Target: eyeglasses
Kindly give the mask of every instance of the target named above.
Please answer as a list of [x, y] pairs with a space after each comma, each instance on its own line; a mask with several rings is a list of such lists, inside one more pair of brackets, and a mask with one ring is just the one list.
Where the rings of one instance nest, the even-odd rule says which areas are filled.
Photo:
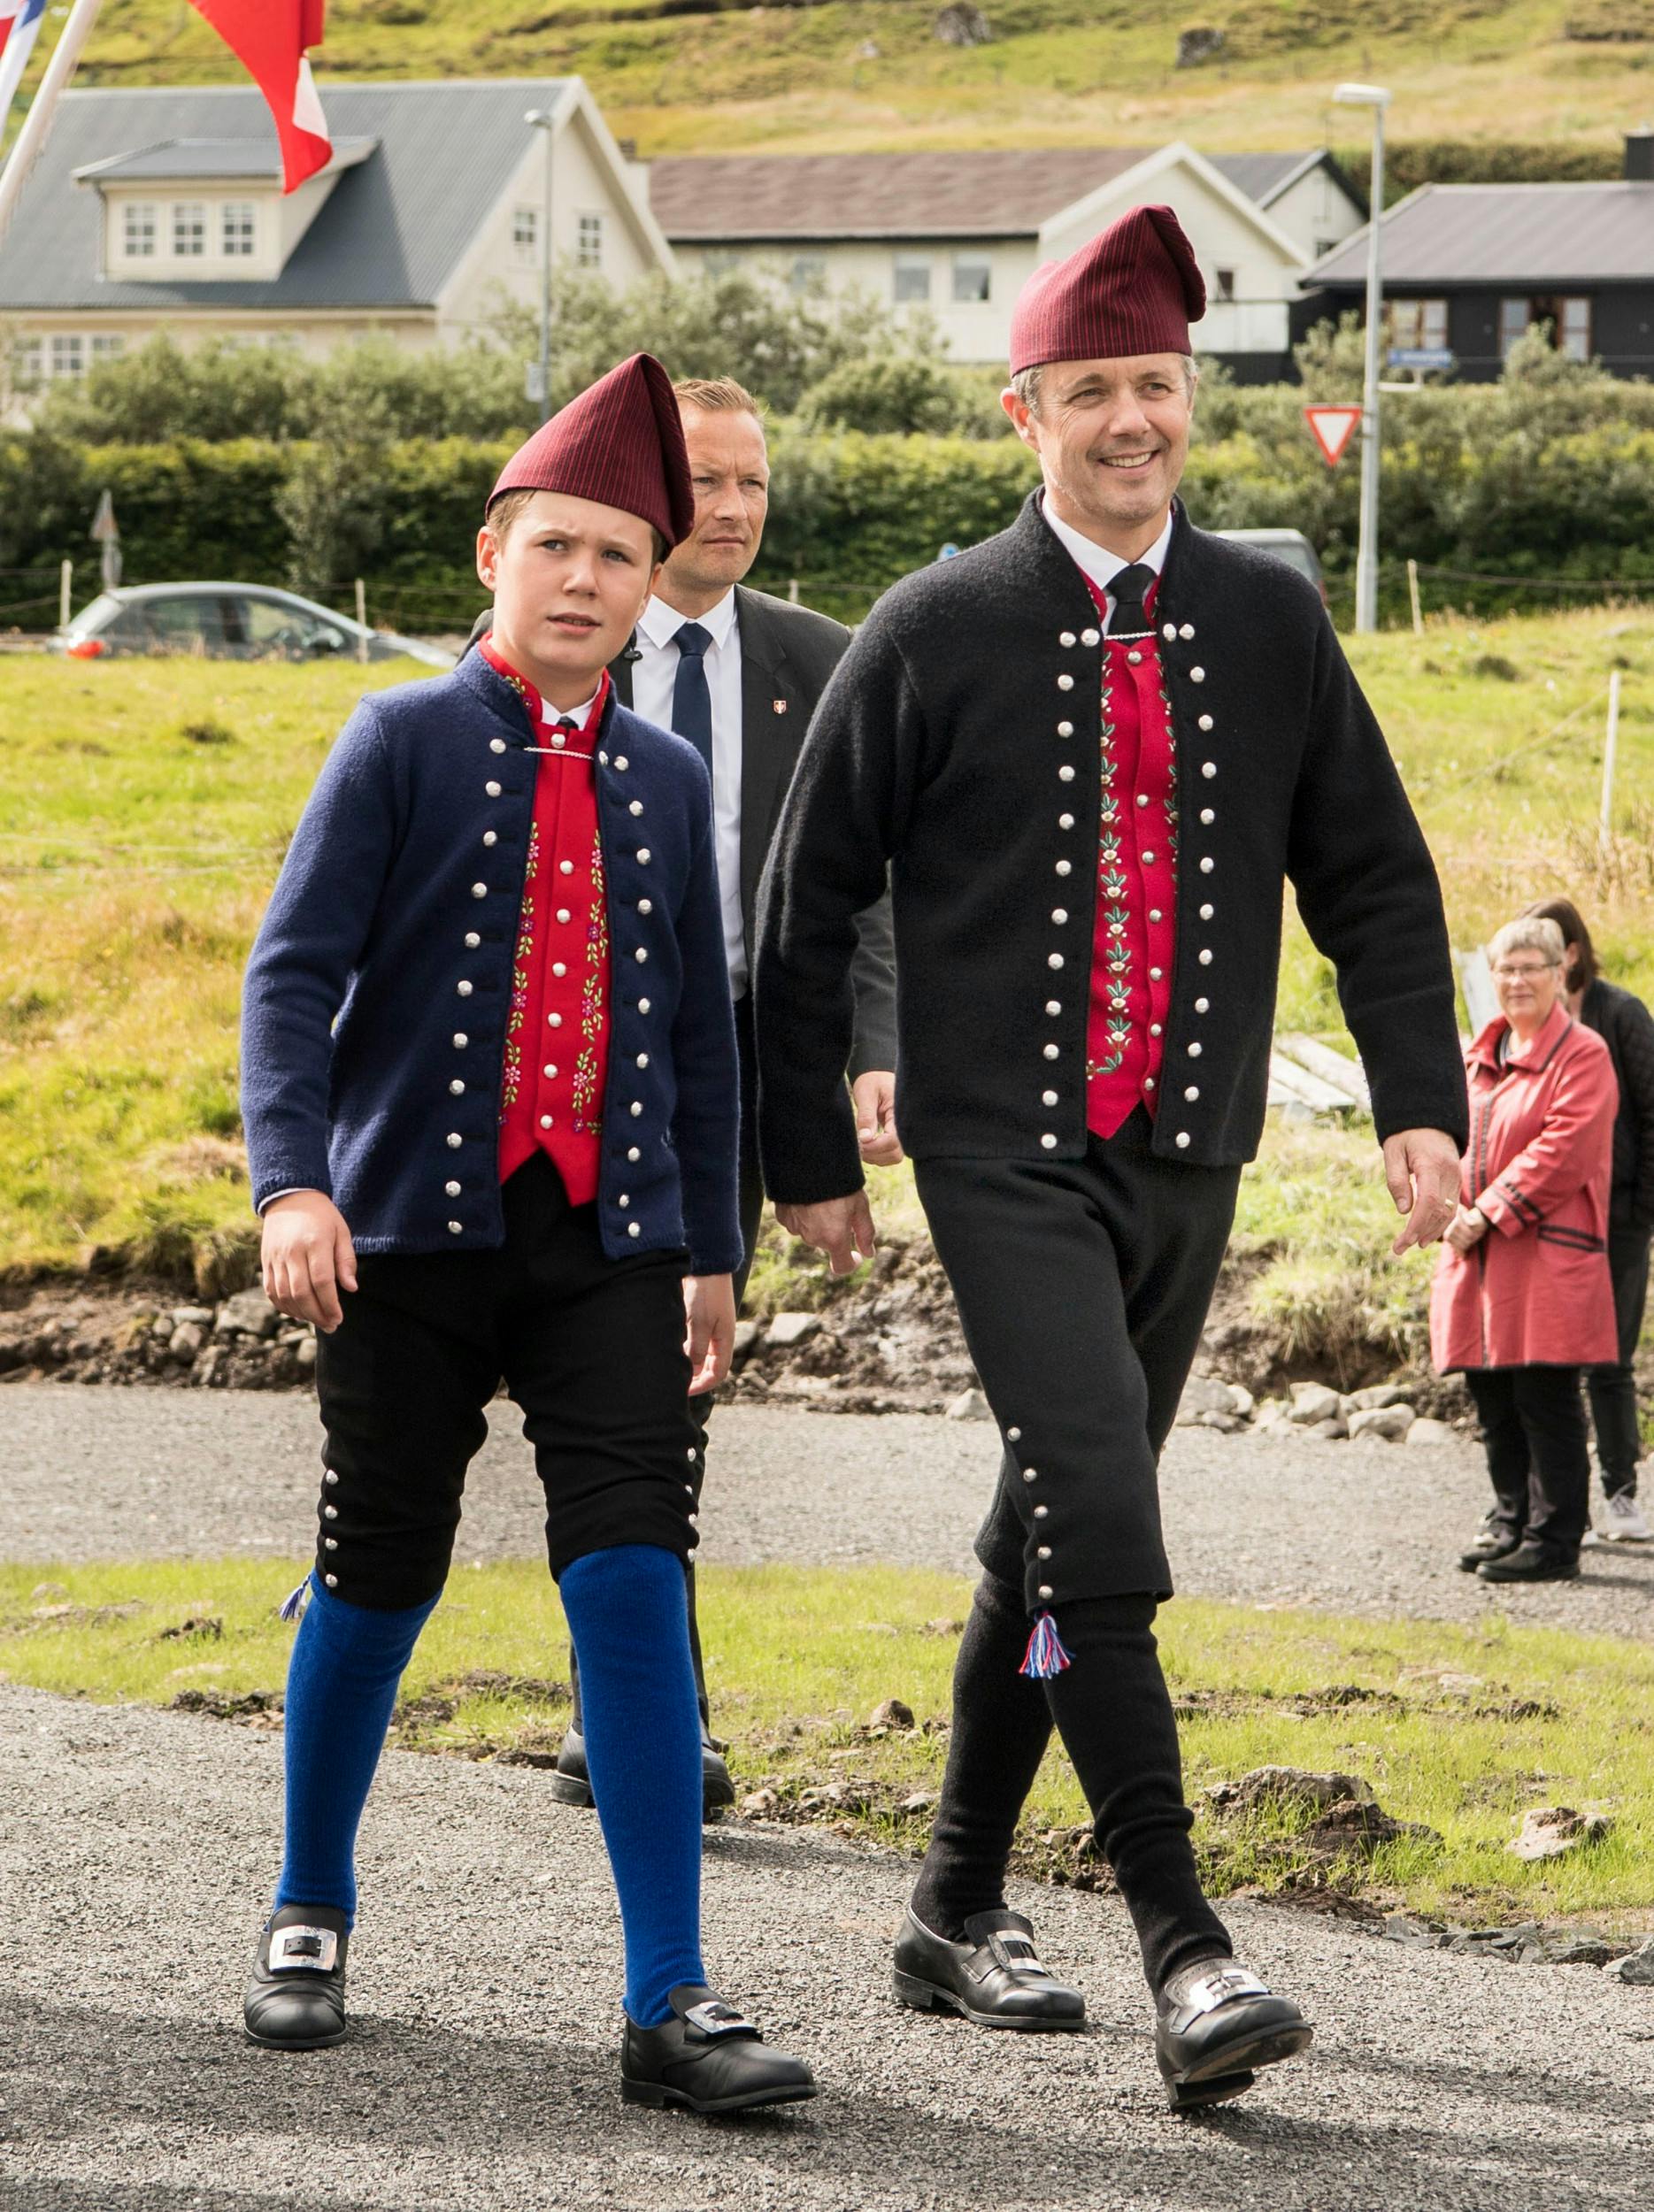
[[1552, 972], [1558, 964], [1545, 962], [1525, 962], [1518, 964], [1499, 964], [1493, 972], [1501, 980], [1535, 979]]

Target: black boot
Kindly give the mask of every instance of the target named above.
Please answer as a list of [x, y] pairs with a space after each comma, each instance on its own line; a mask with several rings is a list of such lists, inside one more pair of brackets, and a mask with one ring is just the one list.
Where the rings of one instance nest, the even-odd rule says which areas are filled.
[[341, 2042], [346, 2032], [344, 1984], [349, 1937], [347, 1915], [333, 1908], [290, 1904], [278, 1909], [260, 1932], [252, 1974], [243, 1999], [244, 2030], [250, 2039], [268, 2047], [296, 2051], [325, 2047]]
[[913, 2009], [952, 2011], [981, 2027], [1035, 2032], [1080, 2030], [1085, 2023], [1085, 2001], [1079, 1990], [1062, 1985], [1037, 1958], [1030, 1921], [1004, 1908], [972, 1916], [965, 1923], [965, 1940], [956, 1943], [933, 1932], [909, 1905], [896, 1945], [893, 1983], [897, 2000]]
[[1176, 1970], [1158, 1996], [1155, 2035], [1158, 2060], [1173, 2111], [1190, 2110], [1231, 2100], [1253, 2086], [1256, 2070], [1296, 2055], [1308, 2046], [1313, 2032], [1296, 2005], [1274, 1995], [1257, 1976], [1219, 1954]]
[[641, 2028], [627, 2019], [621, 2050], [622, 2101], [658, 2108], [677, 2105], [701, 2115], [727, 2113], [812, 2098], [818, 2091], [814, 2077], [807, 2064], [765, 2047], [759, 2031], [733, 2007], [705, 1985], [681, 1985], [667, 1994], [675, 2017], [657, 2027]]

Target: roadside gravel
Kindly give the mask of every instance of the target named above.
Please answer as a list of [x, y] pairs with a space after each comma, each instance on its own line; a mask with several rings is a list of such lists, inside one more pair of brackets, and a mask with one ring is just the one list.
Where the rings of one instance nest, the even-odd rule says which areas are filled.
[[682, 2212], [715, 2203], [761, 2212], [1558, 2212], [1643, 2205], [1654, 2157], [1654, 1991], [1615, 1987], [1593, 1968], [1520, 1968], [1389, 1946], [1346, 1925], [1242, 1904], [1231, 1915], [1242, 1951], [1303, 1999], [1319, 2027], [1314, 2052], [1219, 2117], [1179, 2123], [1162, 2109], [1128, 1925], [1118, 1901], [1050, 1889], [1032, 1897], [1048, 1962], [1087, 1987], [1094, 2025], [1078, 2039], [991, 2038], [896, 2010], [888, 1997], [889, 1947], [910, 1873], [894, 1855], [745, 1824], [708, 1839], [708, 1959], [714, 1976], [819, 2071], [823, 2097], [788, 2114], [713, 2124], [622, 2108], [614, 2084], [619, 1939], [596, 1821], [552, 1802], [539, 1773], [395, 1754], [388, 1755], [363, 1835], [364, 1916], [352, 1963], [356, 2036], [338, 2050], [297, 2058], [254, 2051], [238, 2036], [238, 1988], [275, 1860], [280, 1740], [140, 1709], [99, 1709], [0, 1686], [0, 1985], [7, 1992], [0, 2059], [0, 2200], [35, 2212], [268, 2212], [297, 2206], [379, 2212]]
[[[1643, 1638], [1654, 1636], [1654, 1546], [1589, 1551], [1579, 1583], [1502, 1593], [1458, 1571], [1456, 1559], [1488, 1502], [1483, 1459], [1468, 1442], [1422, 1448], [1176, 1431], [1166, 1451], [1162, 1481], [1168, 1544], [1180, 1589], [1189, 1594], [1374, 1615], [1480, 1620], [1489, 1615]], [[35, 1562], [242, 1553], [298, 1558], [312, 1543], [319, 1435], [313, 1399], [284, 1393], [151, 1391], [43, 1384], [0, 1389], [0, 1559]], [[998, 1445], [992, 1425], [913, 1415], [841, 1416], [730, 1406], [717, 1413], [703, 1525], [706, 1561], [905, 1562], [969, 1571], [971, 1540], [993, 1485]], [[512, 1408], [492, 1408], [493, 1432], [473, 1467], [456, 1557], [462, 1561], [541, 1555], [540, 1495]]]

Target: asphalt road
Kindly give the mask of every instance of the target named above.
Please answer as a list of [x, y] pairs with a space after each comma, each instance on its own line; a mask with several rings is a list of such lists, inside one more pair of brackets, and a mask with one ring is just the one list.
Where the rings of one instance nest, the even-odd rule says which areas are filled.
[[[1518, 1619], [1640, 1637], [1654, 1636], [1654, 1546], [1589, 1551], [1579, 1583], [1500, 1592], [1458, 1571], [1456, 1559], [1488, 1502], [1481, 1454], [1466, 1442], [1427, 1448], [1181, 1431], [1174, 1432], [1162, 1470], [1168, 1547], [1181, 1591], [1245, 1601], [1472, 1621], [1499, 1612]], [[42, 1384], [0, 1387], [0, 1559], [47, 1563], [152, 1555], [305, 1555], [312, 1540], [319, 1435], [313, 1400], [297, 1394], [124, 1389]], [[971, 1540], [993, 1485], [997, 1446], [992, 1425], [919, 1416], [856, 1417], [728, 1407], [717, 1413], [702, 1522], [706, 1561], [909, 1562], [969, 1571]], [[473, 1468], [457, 1558], [540, 1555], [541, 1496], [513, 1410], [502, 1401], [493, 1410], [494, 1431]]]
[[364, 1909], [351, 1960], [355, 2039], [334, 2051], [297, 2057], [254, 2051], [238, 2035], [238, 1987], [274, 1866], [280, 1795], [280, 1739], [142, 1709], [96, 1709], [0, 1686], [0, 2201], [35, 2212], [268, 2212], [301, 2206], [395, 2212], [697, 2212], [710, 2205], [813, 2212], [1557, 2212], [1646, 2205], [1654, 2157], [1654, 1990], [1619, 1989], [1592, 1968], [1525, 1968], [1399, 1948], [1341, 1924], [1245, 1904], [1230, 1914], [1242, 1954], [1300, 1997], [1319, 2027], [1313, 2052], [1221, 2116], [1180, 2123], [1161, 2108], [1143, 1988], [1118, 1902], [1049, 1889], [1031, 1898], [1048, 1962], [1087, 1988], [1093, 2024], [1073, 2039], [993, 2036], [896, 2010], [887, 1994], [889, 1946], [910, 1875], [893, 1855], [743, 1824], [710, 1837], [706, 1882], [709, 1968], [817, 2070], [826, 2092], [813, 2105], [744, 2122], [705, 2123], [621, 2107], [615, 2086], [619, 1933], [595, 1820], [552, 1803], [537, 1772], [390, 1754], [363, 1834]]

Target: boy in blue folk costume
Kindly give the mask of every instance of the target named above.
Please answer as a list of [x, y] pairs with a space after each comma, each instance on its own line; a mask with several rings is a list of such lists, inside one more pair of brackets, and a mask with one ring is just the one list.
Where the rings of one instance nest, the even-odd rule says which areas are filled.
[[620, 2079], [627, 2101], [718, 2113], [812, 2096], [814, 2079], [707, 1985], [699, 1945], [702, 1769], [683, 1571], [696, 1552], [694, 1394], [726, 1373], [735, 1318], [737, 1067], [714, 859], [709, 776], [695, 749], [618, 705], [605, 666], [626, 644], [665, 554], [690, 526], [694, 502], [677, 403], [661, 365], [641, 354], [610, 373], [528, 440], [496, 482], [478, 541], [478, 572], [496, 598], [492, 636], [449, 676], [365, 698], [329, 757], [299, 826], [252, 954], [243, 1005], [243, 1102], [267, 1294], [283, 1312], [315, 1323], [324, 1448], [317, 1554], [288, 1681], [286, 1855], [244, 2000], [248, 2035], [271, 2047], [314, 2049], [345, 2035], [344, 1972], [357, 1901], [352, 1847], [404, 1667], [447, 1576], [467, 1464], [486, 1435], [484, 1409], [503, 1379], [519, 1408], [547, 1497], [547, 1547], [581, 1667], [591, 1780], [619, 1894], [627, 1959]]

